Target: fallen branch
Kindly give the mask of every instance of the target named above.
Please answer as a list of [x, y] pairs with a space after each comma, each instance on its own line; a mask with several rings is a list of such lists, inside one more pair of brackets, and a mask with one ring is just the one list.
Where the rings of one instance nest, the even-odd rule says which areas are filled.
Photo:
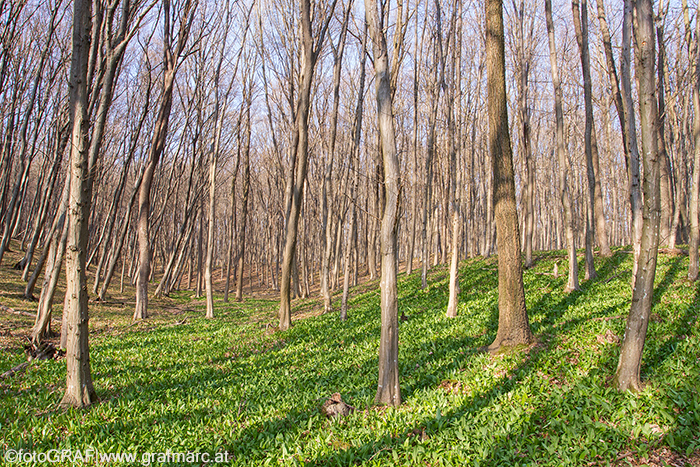
[[34, 318], [36, 315], [35, 313], [32, 313], [20, 310], [16, 310], [12, 308], [0, 304], [0, 310], [10, 313], [18, 315], [21, 315], [30, 316]]
[[[36, 313], [33, 313], [21, 310], [16, 310], [10, 307], [5, 306], [1, 304], [0, 305], [0, 310], [3, 311], [13, 314], [23, 316], [27, 316], [36, 319]], [[52, 321], [55, 322], [61, 322], [61, 318], [52, 317]]]
[[29, 365], [29, 362], [24, 362], [3, 373], [0, 375], [0, 379], [3, 379], [11, 377], [16, 374], [22, 372], [24, 372]]

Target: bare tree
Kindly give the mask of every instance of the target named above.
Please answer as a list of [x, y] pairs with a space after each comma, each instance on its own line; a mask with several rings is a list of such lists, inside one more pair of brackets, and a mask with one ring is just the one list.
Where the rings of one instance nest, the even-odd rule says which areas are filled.
[[[698, 281], [700, 261], [699, 255], [700, 237], [700, 221], [699, 217], [700, 189], [700, 22], [696, 17], [696, 27], [695, 40], [693, 44], [693, 51], [691, 55], [691, 75], [693, 90], [692, 97], [694, 112], [693, 126], [694, 156], [694, 160], [691, 189], [690, 212], [689, 272], [688, 270], [688, 278], [691, 282]], [[687, 15], [687, 4], [684, 9]], [[687, 25], [685, 29], [690, 29]]]
[[[286, 226], [286, 236], [283, 257], [280, 290], [279, 330], [287, 330], [291, 325], [291, 293], [290, 286], [297, 239], [297, 230], [301, 208], [302, 196], [306, 177], [308, 160], [308, 123], [311, 98], [311, 91], [314, 71], [337, 0], [333, 0], [321, 19], [321, 23], [315, 39], [312, 31], [311, 0], [301, 0], [302, 67], [300, 82], [299, 96], [296, 105], [295, 120], [293, 130], [291, 167], [287, 190], [289, 196], [286, 201], [289, 208]], [[316, 15], [322, 14], [320, 5], [315, 8]]]
[[[600, 190], [600, 171], [598, 167], [598, 153], [596, 133], [593, 118], [592, 91], [592, 83], [590, 67], [590, 57], [588, 43], [588, 9], [586, 0], [572, 0], [572, 9], [577, 41], [580, 54], [584, 86], [585, 120], [585, 133], [584, 138], [589, 196], [588, 197], [586, 224], [586, 268], [585, 273], [586, 279], [592, 280], [597, 277], [594, 264], [593, 249], [593, 240], [596, 232], [601, 245], [601, 254], [610, 256], [604, 217], [602, 213], [602, 198]], [[602, 227], [602, 231], [595, 232]], [[602, 220], [598, 222], [600, 215]], [[603, 252], [603, 248], [608, 250]]]
[[460, 199], [463, 169], [458, 168], [459, 154], [461, 146], [461, 139], [457, 135], [457, 109], [461, 109], [461, 81], [462, 5], [461, 0], [455, 0], [453, 7], [450, 29], [457, 28], [455, 34], [448, 34], [452, 38], [451, 57], [448, 90], [447, 120], [448, 124], [449, 165], [450, 174], [449, 185], [449, 199], [452, 206], [452, 249], [450, 263], [449, 296], [446, 317], [457, 317], [457, 311], [459, 288], [459, 273], [458, 268], [461, 246], [460, 238], [461, 220]]
[[246, 91], [244, 92], [245, 120], [245, 133], [241, 138], [241, 143], [244, 138], [243, 157], [243, 178], [241, 206], [241, 224], [238, 233], [237, 246], [238, 244], [238, 259], [236, 295], [236, 300], [243, 301], [243, 285], [244, 259], [246, 239], [246, 230], [248, 218], [250, 183], [251, 121], [250, 111], [252, 103], [253, 88], [254, 84], [252, 79], [249, 78]]
[[576, 251], [576, 238], [573, 219], [573, 209], [568, 180], [567, 181], [569, 163], [566, 151], [564, 137], [564, 122], [562, 104], [562, 92], [558, 69], [551, 0], [545, 0], [545, 10], [549, 42], [550, 58], [550, 65], [555, 97], [555, 136], [557, 157], [559, 164], [559, 181], [561, 193], [561, 200], [564, 213], [564, 217], [569, 265], [568, 280], [565, 289], [566, 293], [580, 289], [578, 277], [578, 265]]
[[322, 223], [321, 252], [322, 250], [320, 283], [321, 293], [324, 300], [324, 310], [329, 313], [332, 309], [332, 296], [329, 284], [330, 262], [333, 245], [332, 213], [330, 213], [329, 200], [333, 193], [332, 179], [337, 136], [338, 118], [338, 112], [340, 97], [341, 72], [350, 14], [353, 2], [349, 1], [344, 14], [337, 46], [331, 41], [334, 62], [333, 75], [333, 104], [331, 130], [328, 159], [322, 184], [322, 204], [321, 209]]
[[163, 0], [163, 87], [156, 121], [144, 174], [139, 193], [138, 230], [139, 256], [139, 265], [134, 319], [144, 319], [148, 317], [148, 283], [151, 272], [151, 240], [149, 230], [150, 196], [154, 173], [165, 147], [172, 104], [172, 96], [176, 73], [184, 54], [196, 8], [197, 0], [186, 0], [178, 14], [180, 21], [176, 42], [173, 44], [174, 25], [171, 21], [171, 0]]
[[655, 39], [652, 0], [637, 0], [636, 5], [635, 50], [637, 80], [639, 84], [640, 123], [642, 135], [642, 147], [644, 158], [644, 174], [643, 185], [644, 197], [643, 226], [639, 261], [632, 296], [631, 306], [614, 381], [617, 388], [622, 391], [628, 390], [641, 391], [640, 369], [643, 349], [653, 301], [654, 282], [659, 241], [660, 205], [660, 165], [658, 157], [656, 125], [658, 121], [656, 90], [656, 83], [654, 75], [655, 57]]
[[398, 313], [397, 270], [396, 266], [398, 213], [399, 209], [400, 173], [394, 125], [392, 89], [392, 80], [385, 32], [384, 15], [380, 16], [376, 0], [365, 0], [365, 9], [369, 35], [372, 39], [375, 75], [378, 123], [384, 169], [385, 201], [382, 218], [380, 239], [381, 247], [381, 328], [379, 355], [379, 376], [377, 393], [374, 400], [378, 403], [396, 406], [401, 405], [398, 364]]
[[85, 271], [91, 189], [90, 184], [89, 147], [88, 88], [87, 80], [88, 66], [92, 36], [92, 2], [88, 0], [76, 0], [74, 4], [73, 29], [73, 48], [71, 70], [70, 112], [72, 123], [70, 161], [71, 175], [68, 232], [67, 278], [68, 319], [66, 360], [67, 364], [67, 388], [60, 405], [64, 406], [85, 407], [95, 402], [97, 396], [93, 385], [90, 367], [88, 335], [88, 311], [87, 282]]
[[619, 79], [616, 68], [609, 29], [606, 17], [604, 0], [597, 0], [597, 9], [601, 34], [602, 36], [608, 74], [612, 87], [613, 99], [618, 115], [628, 177], [630, 207], [632, 216], [633, 240], [635, 252], [635, 269], [638, 252], [637, 243], [641, 230], [641, 193], [639, 183], [639, 153], [638, 149], [634, 108], [631, 91], [630, 52], [631, 18], [631, 7], [627, 1], [624, 8], [623, 33], [621, 65], [621, 75]]
[[489, 349], [494, 351], [502, 347], [530, 343], [534, 338], [530, 330], [525, 301], [519, 227], [515, 191], [514, 173], [508, 121], [505, 75], [504, 33], [503, 22], [503, 0], [485, 0], [486, 53], [489, 125], [489, 145], [491, 156], [493, 180], [494, 215], [497, 231], [498, 265], [499, 326], [497, 334]]

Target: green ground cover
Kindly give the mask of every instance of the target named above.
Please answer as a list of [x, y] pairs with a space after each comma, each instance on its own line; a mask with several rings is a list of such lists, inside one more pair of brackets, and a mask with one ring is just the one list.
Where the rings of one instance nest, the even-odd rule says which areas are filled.
[[[450, 320], [444, 316], [448, 298], [448, 274], [445, 268], [432, 269], [427, 290], [420, 290], [420, 274], [399, 277], [400, 310], [408, 318], [400, 324], [401, 408], [375, 407], [380, 310], [377, 282], [356, 287], [350, 302], [348, 322], [341, 322], [336, 314], [313, 313], [323, 305], [317, 300], [296, 301], [294, 310], [305, 315], [288, 332], [275, 332], [277, 301], [250, 298], [242, 303], [216, 301], [216, 319], [205, 320], [203, 303], [184, 291], [173, 297], [171, 311], [131, 326], [131, 307], [95, 308], [91, 318], [91, 366], [100, 403], [86, 410], [58, 409], [65, 382], [65, 360], [34, 361], [25, 372], [0, 381], [0, 451], [96, 450], [103, 453], [136, 452], [138, 466], [151, 462], [143, 453], [194, 452], [225, 455], [232, 465], [554, 465], [636, 465], [661, 450], [695, 463], [700, 457], [700, 289], [686, 281], [688, 256], [659, 256], [654, 307], [641, 370], [646, 387], [640, 394], [620, 394], [609, 385], [619, 355], [615, 337], [622, 337], [630, 299], [631, 253], [618, 249], [612, 258], [596, 258], [599, 278], [582, 284], [582, 291], [564, 295], [565, 275], [552, 276], [554, 261], [564, 273], [567, 267], [562, 251], [540, 255], [534, 268], [524, 273], [530, 323], [539, 344], [494, 356], [478, 350], [492, 341], [497, 329], [497, 275], [495, 259], [470, 259], [461, 264], [459, 317]], [[358, 410], [342, 420], [328, 421], [318, 409], [334, 391]], [[0, 373], [26, 360], [21, 345], [8, 345], [0, 355]], [[7, 315], [7, 319], [31, 322], [31, 318]], [[73, 465], [68, 460], [53, 465]]]

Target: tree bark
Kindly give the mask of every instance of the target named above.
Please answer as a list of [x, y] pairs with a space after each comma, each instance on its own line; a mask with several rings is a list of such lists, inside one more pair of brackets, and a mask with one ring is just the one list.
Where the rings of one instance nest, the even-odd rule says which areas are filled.
[[379, 370], [378, 387], [375, 399], [375, 403], [397, 406], [401, 404], [401, 396], [399, 382], [398, 355], [398, 304], [396, 259], [398, 214], [400, 198], [400, 169], [396, 147], [391, 82], [387, 46], [383, 23], [380, 19], [376, 0], [365, 0], [365, 9], [369, 32], [373, 45], [378, 122], [384, 166], [385, 201], [381, 226], [380, 240], [381, 246], [381, 330], [379, 354]]
[[488, 349], [494, 351], [504, 346], [514, 346], [520, 344], [529, 344], [534, 338], [530, 330], [525, 301], [521, 255], [520, 237], [515, 190], [514, 173], [508, 121], [505, 75], [504, 33], [503, 22], [503, 0], [485, 0], [486, 53], [489, 126], [489, 146], [492, 160], [494, 215], [497, 233], [498, 267], [499, 322], [497, 336]]
[[451, 20], [452, 24], [450, 29], [457, 28], [456, 34], [452, 38], [452, 43], [447, 110], [450, 178], [449, 179], [449, 201], [452, 206], [452, 231], [448, 306], [446, 312], [446, 316], [453, 318], [457, 316], [459, 285], [459, 273], [458, 268], [461, 245], [460, 238], [461, 215], [460, 204], [460, 196], [462, 188], [462, 171], [458, 167], [458, 162], [461, 158], [461, 137], [457, 138], [457, 117], [456, 113], [461, 111], [462, 94], [461, 89], [461, 63], [462, 22], [461, 15], [456, 19], [462, 8], [461, 0], [456, 0]]
[[338, 112], [340, 97], [340, 85], [342, 65], [349, 18], [353, 2], [348, 2], [342, 22], [338, 46], [333, 48], [334, 59], [333, 78], [333, 104], [329, 155], [322, 184], [321, 212], [322, 216], [321, 245], [321, 292], [324, 302], [324, 309], [325, 313], [332, 311], [332, 296], [329, 284], [330, 264], [333, 236], [332, 221], [329, 221], [329, 211], [331, 210], [329, 200], [333, 193], [332, 184], [332, 177], [337, 135]]
[[314, 44], [312, 33], [311, 6], [310, 0], [301, 0], [302, 69], [300, 81], [301, 82], [295, 115], [295, 129], [292, 141], [293, 152], [292, 163], [290, 170], [293, 174], [288, 181], [288, 195], [287, 203], [289, 210], [286, 226], [286, 236], [284, 249], [280, 287], [279, 329], [283, 331], [288, 329], [291, 325], [291, 279], [296, 247], [298, 226], [301, 208], [302, 197], [307, 171], [309, 135], [308, 126], [313, 75], [316, 63], [323, 44], [325, 34], [335, 6], [335, 0], [329, 10], [317, 38], [318, 43]]
[[244, 261], [248, 212], [248, 203], [250, 187], [250, 158], [251, 124], [250, 109], [252, 102], [252, 88], [253, 84], [251, 81], [248, 86], [248, 95], [246, 101], [246, 122], [245, 145], [243, 151], [243, 178], [241, 208], [241, 224], [237, 241], [238, 249], [238, 272], [236, 292], [236, 301], [243, 301], [243, 283]]
[[606, 17], [604, 0], [597, 0], [597, 10], [605, 54], [608, 73], [613, 89], [614, 102], [618, 115], [628, 177], [630, 206], [632, 217], [633, 241], [635, 248], [635, 269], [636, 267], [636, 258], [638, 253], [636, 240], [641, 232], [641, 194], [639, 184], [639, 154], [638, 150], [634, 110], [631, 92], [630, 60], [631, 8], [630, 2], [625, 2], [625, 14], [623, 22], [623, 36], [620, 81], [618, 79]]
[[696, 34], [692, 59], [694, 60], [691, 66], [692, 73], [691, 76], [693, 88], [692, 97], [694, 112], [693, 126], [694, 154], [694, 161], [691, 187], [690, 213], [689, 211], [690, 221], [689, 263], [688, 278], [689, 281], [694, 282], [698, 280], [700, 265], [700, 255], [699, 251], [700, 243], [700, 221], [699, 217], [700, 189], [700, 23], [696, 20]]
[[628, 168], [628, 173], [632, 219], [632, 234], [634, 255], [633, 274], [633, 281], [636, 280], [641, 244], [643, 211], [642, 200], [642, 194], [640, 186], [640, 163], [637, 137], [635, 111], [631, 83], [631, 40], [632, 32], [633, 0], [624, 0], [624, 6], [622, 36], [621, 71], [621, 89], [630, 154]]
[[653, 301], [654, 283], [659, 240], [660, 206], [660, 165], [658, 157], [656, 126], [658, 122], [654, 72], [655, 58], [655, 45], [652, 0], [637, 0], [636, 5], [637, 26], [635, 32], [636, 75], [639, 86], [640, 123], [642, 135], [642, 147], [644, 158], [644, 197], [643, 226], [639, 262], [632, 297], [632, 303], [622, 344], [619, 361], [614, 380], [616, 387], [621, 391], [631, 390], [637, 391], [642, 389], [640, 374], [642, 354]]
[[76, 0], [74, 4], [73, 29], [73, 48], [71, 70], [70, 110], [72, 125], [70, 166], [71, 173], [66, 271], [67, 289], [66, 298], [68, 303], [66, 326], [67, 344], [66, 351], [67, 373], [67, 388], [60, 405], [66, 407], [85, 407], [95, 402], [97, 397], [93, 385], [90, 367], [88, 335], [88, 307], [87, 284], [85, 269], [92, 179], [89, 164], [89, 135], [87, 71], [91, 39], [92, 13], [90, 0]]
[[427, 286], [427, 276], [429, 267], [431, 243], [427, 233], [431, 222], [430, 216], [432, 207], [433, 189], [433, 167], [436, 150], [436, 132], [437, 116], [442, 86], [443, 76], [440, 71], [444, 66], [442, 47], [441, 11], [439, 2], [435, 0], [436, 14], [436, 33], [433, 44], [436, 52], [435, 57], [436, 63], [433, 64], [433, 74], [431, 84], [430, 109], [426, 147], [426, 158], [425, 165], [426, 169], [423, 199], [423, 217], [421, 237], [422, 241], [422, 259], [421, 286], [424, 290]]
[[138, 277], [136, 289], [136, 303], [133, 320], [148, 318], [148, 283], [151, 271], [151, 248], [149, 227], [150, 205], [150, 194], [155, 170], [164, 151], [168, 130], [170, 114], [172, 106], [172, 96], [178, 63], [186, 45], [194, 15], [196, 0], [186, 0], [182, 10], [179, 14], [180, 22], [176, 47], [172, 50], [171, 35], [171, 7], [170, 0], [163, 0], [164, 26], [164, 55], [163, 90], [142, 182], [139, 193], [138, 229], [139, 261]]
[[[587, 1], [572, 0], [572, 10], [583, 75], [585, 111], [585, 133], [584, 137], [588, 185], [588, 190], [585, 245], [586, 270], [585, 275], [586, 279], [592, 280], [597, 277], [594, 264], [593, 247], [593, 241], [596, 233], [597, 215], [596, 211], [597, 203], [597, 194], [600, 188], [598, 177], [594, 165], [594, 155], [597, 156], [597, 148], [593, 118], [592, 95], [592, 87], [590, 69], [590, 61], [588, 43], [588, 32]], [[602, 238], [600, 231], [597, 236]], [[605, 230], [601, 233], [605, 236]]]
[[580, 289], [578, 277], [578, 265], [576, 251], [576, 234], [574, 229], [572, 200], [569, 192], [568, 173], [569, 162], [566, 153], [564, 137], [564, 126], [562, 98], [563, 94], [558, 69], [554, 29], [552, 14], [551, 0], [545, 0], [545, 8], [550, 56], [550, 65], [555, 96], [555, 126], [556, 150], [559, 167], [559, 181], [561, 193], [560, 197], [564, 214], [565, 229], [566, 233], [569, 268], [567, 284], [564, 291], [568, 293]]

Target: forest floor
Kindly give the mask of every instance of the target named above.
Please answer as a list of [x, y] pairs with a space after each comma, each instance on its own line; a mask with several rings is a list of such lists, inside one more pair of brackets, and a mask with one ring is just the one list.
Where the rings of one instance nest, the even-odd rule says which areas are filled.
[[[399, 277], [400, 312], [407, 318], [400, 323], [400, 381], [403, 403], [398, 409], [374, 406], [380, 321], [378, 281], [365, 281], [351, 291], [348, 322], [340, 322], [337, 312], [322, 314], [319, 298], [294, 300], [295, 325], [287, 332], [276, 331], [277, 300], [260, 291], [240, 302], [215, 299], [215, 320], [204, 319], [204, 302], [187, 290], [150, 302], [150, 319], [133, 323], [133, 288], [112, 295], [107, 303], [90, 303], [90, 358], [99, 403], [84, 411], [58, 408], [65, 387], [65, 360], [32, 360], [24, 370], [0, 380], [0, 465], [12, 463], [19, 455], [26, 465], [45, 465], [51, 453], [60, 454], [52, 465], [72, 465], [83, 456], [85, 465], [203, 465], [204, 455], [235, 465], [408, 465], [653, 465], [700, 465], [700, 287], [686, 281], [688, 257], [660, 254], [656, 278], [655, 301], [642, 363], [643, 391], [620, 394], [610, 385], [630, 303], [631, 253], [619, 248], [611, 258], [596, 258], [598, 279], [582, 283], [581, 291], [563, 295], [567, 266], [561, 252], [539, 253], [535, 267], [524, 273], [530, 324], [538, 340], [536, 345], [493, 355], [478, 350], [492, 341], [497, 330], [497, 276], [495, 259], [472, 258], [461, 263], [459, 317], [445, 318], [449, 279], [445, 266], [431, 269], [428, 289], [420, 289], [420, 271]], [[20, 271], [11, 270], [16, 251], [0, 267], [0, 374], [28, 360], [24, 350], [36, 305], [21, 299]], [[341, 420], [328, 420], [320, 413], [321, 404], [336, 391], [357, 410]], [[59, 290], [55, 313], [60, 313], [63, 290]], [[552, 275], [555, 260], [562, 275]], [[339, 310], [339, 294], [335, 294], [334, 309]]]

